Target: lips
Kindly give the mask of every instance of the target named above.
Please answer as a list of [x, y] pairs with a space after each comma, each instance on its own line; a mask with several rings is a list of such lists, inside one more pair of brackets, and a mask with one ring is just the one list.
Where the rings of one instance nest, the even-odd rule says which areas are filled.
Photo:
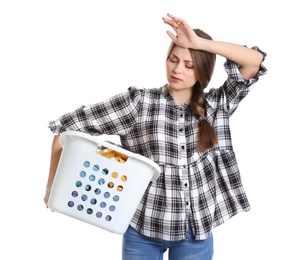
[[177, 83], [182, 81], [182, 80], [176, 77], [172, 76], [171, 77], [172, 82]]

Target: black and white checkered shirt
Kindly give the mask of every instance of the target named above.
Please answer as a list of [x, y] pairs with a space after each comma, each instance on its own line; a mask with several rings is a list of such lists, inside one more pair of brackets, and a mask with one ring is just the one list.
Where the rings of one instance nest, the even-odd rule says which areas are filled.
[[[196, 117], [191, 113], [190, 102], [183, 105], [178, 105], [169, 93], [166, 86], [152, 89], [142, 89], [134, 87], [130, 87], [127, 92], [116, 95], [105, 101], [89, 106], [82, 106], [76, 110], [61, 117], [55, 121], [50, 122], [49, 127], [53, 133], [59, 134], [67, 130], [79, 131], [93, 135], [99, 135], [104, 134], [119, 135], [123, 148], [150, 158], [161, 166], [161, 175], [155, 182], [151, 182], [145, 193], [131, 222], [131, 226], [144, 235], [169, 240], [181, 240], [187, 238], [187, 230], [189, 222], [197, 240], [206, 239], [210, 233], [213, 227], [220, 225], [241, 211], [248, 211], [250, 206], [242, 186], [238, 167], [232, 145], [229, 122], [229, 118], [236, 109], [241, 101], [249, 92], [253, 84], [257, 82], [260, 76], [268, 71], [262, 63], [256, 76], [250, 80], [245, 80], [239, 72], [238, 65], [230, 61], [226, 61], [224, 65], [229, 77], [220, 88], [211, 88], [205, 95], [206, 112], [208, 120], [215, 129], [218, 136], [218, 144], [215, 148], [202, 152], [196, 151], [197, 142], [196, 138], [198, 130]], [[265, 60], [266, 54], [257, 47], [252, 47], [262, 53]]]

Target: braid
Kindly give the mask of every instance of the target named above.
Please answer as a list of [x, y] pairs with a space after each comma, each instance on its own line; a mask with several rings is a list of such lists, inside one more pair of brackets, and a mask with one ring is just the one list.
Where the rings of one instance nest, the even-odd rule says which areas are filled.
[[199, 82], [197, 82], [193, 88], [192, 105], [192, 110], [194, 114], [198, 117], [203, 116], [205, 116], [204, 102], [203, 95], [203, 91], [201, 87]]
[[202, 151], [213, 148], [216, 143], [217, 145], [218, 139], [217, 141], [217, 136], [213, 128], [207, 120], [206, 118], [204, 100], [204, 94], [199, 82], [197, 82], [193, 89], [192, 104], [192, 112], [196, 115], [199, 120], [198, 127], [199, 127], [198, 136], [197, 134], [198, 140], [198, 144], [197, 149], [201, 151]]

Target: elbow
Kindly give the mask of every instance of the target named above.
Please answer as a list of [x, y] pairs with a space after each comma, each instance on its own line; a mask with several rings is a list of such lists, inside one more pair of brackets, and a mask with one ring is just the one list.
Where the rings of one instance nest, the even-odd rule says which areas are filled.
[[252, 63], [249, 65], [242, 67], [240, 67], [240, 72], [242, 75], [244, 79], [249, 80], [252, 78], [254, 78], [258, 72], [260, 68], [260, 66], [264, 58], [262, 54], [262, 53], [256, 51], [256, 56], [252, 59]]
[[255, 68], [256, 66], [258, 72], [259, 69], [261, 64], [264, 59], [264, 57], [262, 53], [258, 52], [256, 52], [256, 58], [254, 59], [255, 63]]

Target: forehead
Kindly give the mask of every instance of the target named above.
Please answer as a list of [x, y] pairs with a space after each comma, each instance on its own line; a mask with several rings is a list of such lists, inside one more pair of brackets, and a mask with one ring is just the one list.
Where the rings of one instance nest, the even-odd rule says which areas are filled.
[[190, 50], [187, 48], [183, 48], [179, 46], [176, 45], [172, 50], [171, 53], [171, 55], [173, 55], [181, 59], [188, 60], [192, 60], [192, 56]]

